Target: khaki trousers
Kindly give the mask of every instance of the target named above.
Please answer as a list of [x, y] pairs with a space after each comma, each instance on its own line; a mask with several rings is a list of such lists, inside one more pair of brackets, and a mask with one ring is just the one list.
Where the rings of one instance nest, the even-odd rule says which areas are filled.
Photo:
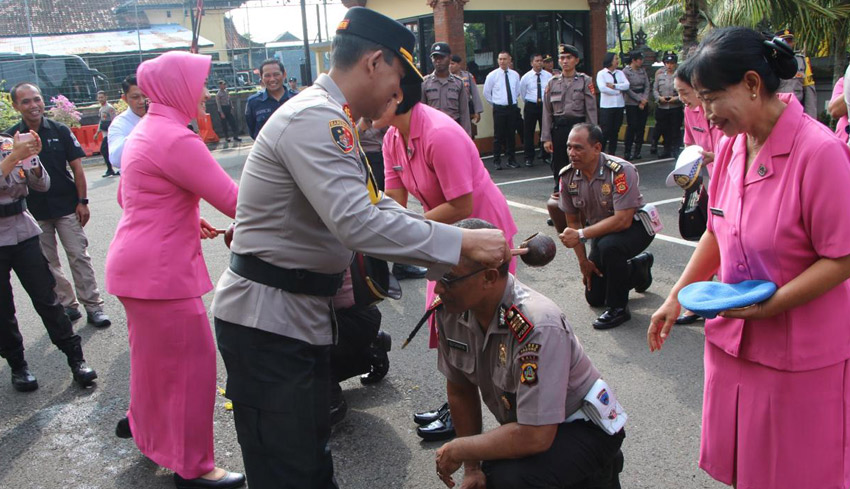
[[[88, 313], [102, 310], [103, 304], [98, 288], [90, 256], [87, 252], [88, 241], [86, 235], [75, 214], [70, 214], [60, 218], [38, 221], [43, 232], [39, 237], [42, 251], [49, 264], [50, 269], [56, 281], [55, 291], [61, 304], [65, 307], [77, 308], [81, 302]], [[74, 283], [74, 287], [64, 275], [58, 253], [56, 237], [57, 233], [66, 254]]]

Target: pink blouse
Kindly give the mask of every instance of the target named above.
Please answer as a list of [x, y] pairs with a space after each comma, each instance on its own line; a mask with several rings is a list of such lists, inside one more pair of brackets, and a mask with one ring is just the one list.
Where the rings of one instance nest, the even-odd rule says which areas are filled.
[[[838, 258], [850, 255], [850, 178], [850, 151], [824, 126], [804, 113], [803, 108], [793, 94], [778, 94], [787, 106], [746, 174], [746, 135], [742, 134], [724, 140], [716, 153], [714, 176], [710, 184], [708, 229], [716, 235], [721, 259], [718, 275], [722, 282], [731, 283], [752, 279], [771, 280], [781, 288], [821, 258]], [[845, 281], [814, 300], [770, 318], [748, 321], [719, 317], [706, 321], [706, 339], [731, 355], [781, 370], [798, 371], [821, 368], [850, 358], [850, 328], [845, 321], [850, 315], [850, 282]]]
[[[835, 131], [836, 134], [842, 142], [847, 143], [848, 139], [848, 134], [846, 131], [848, 124], [848, 118], [846, 114], [838, 119]], [[833, 100], [839, 96], [843, 96], [844, 88], [844, 77], [841, 77], [838, 81], [835, 86], [830, 100]]]

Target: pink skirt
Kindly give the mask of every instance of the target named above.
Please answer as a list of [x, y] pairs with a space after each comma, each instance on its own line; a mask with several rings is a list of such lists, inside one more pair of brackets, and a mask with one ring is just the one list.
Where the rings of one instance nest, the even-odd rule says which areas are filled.
[[702, 433], [699, 466], [712, 477], [726, 484], [736, 484], [738, 489], [845, 489], [850, 487], [850, 368], [850, 360], [816, 370], [797, 372], [781, 371], [732, 356], [706, 341], [704, 361], [705, 375]]
[[130, 404], [128, 416], [134, 440], [140, 451], [154, 462], [175, 472], [185, 479], [196, 478], [214, 469], [213, 422], [216, 382], [216, 352], [204, 303], [200, 298], [173, 300], [147, 300], [119, 297], [126, 311], [129, 334], [131, 367], [130, 376]]

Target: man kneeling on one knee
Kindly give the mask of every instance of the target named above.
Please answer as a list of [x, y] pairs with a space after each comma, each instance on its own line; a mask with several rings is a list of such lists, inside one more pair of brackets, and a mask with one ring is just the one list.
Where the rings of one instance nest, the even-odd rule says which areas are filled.
[[[587, 356], [562, 312], [554, 302], [521, 283], [509, 273], [507, 263], [498, 268], [488, 268], [464, 258], [435, 285], [441, 301], [435, 313], [439, 336], [438, 368], [446, 376], [449, 403], [458, 437], [437, 450], [436, 473], [449, 488], [456, 484], [451, 475], [464, 465], [463, 488], [510, 488], [619, 487], [617, 475], [622, 467], [621, 444], [625, 436], [623, 427], [626, 417], [615, 397]], [[501, 426], [483, 434], [479, 394]], [[456, 224], [462, 228], [493, 227], [478, 219], [467, 219]], [[593, 422], [587, 399], [597, 399], [599, 425]]]
[[[568, 137], [567, 150], [570, 162], [560, 173], [560, 209], [565, 212], [568, 226], [559, 236], [565, 246], [574, 250], [578, 259], [588, 304], [594, 307], [606, 306], [607, 310], [592, 323], [595, 329], [610, 329], [631, 319], [627, 304], [630, 289], [643, 293], [652, 283], [651, 269], [653, 256], [645, 250], [654, 238], [654, 230], [648, 216], [640, 216], [644, 211], [644, 200], [639, 189], [638, 171], [630, 162], [602, 153], [602, 130], [596, 125], [584, 123], [574, 126]], [[588, 239], [593, 241], [590, 253], [586, 254], [585, 243]]]

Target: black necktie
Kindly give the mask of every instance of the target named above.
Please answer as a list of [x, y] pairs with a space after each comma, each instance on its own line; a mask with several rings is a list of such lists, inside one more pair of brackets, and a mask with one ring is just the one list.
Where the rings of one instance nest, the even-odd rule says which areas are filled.
[[505, 79], [507, 94], [507, 104], [508, 106], [513, 105], [514, 102], [513, 102], [511, 89], [510, 82], [507, 69], [506, 71], [505, 69]]
[[618, 83], [616, 76], [616, 72], [611, 72], [611, 74], [613, 78], [613, 80], [615, 84]]
[[541, 77], [541, 72], [536, 74], [537, 80], [537, 103], [541, 103], [542, 99]]

